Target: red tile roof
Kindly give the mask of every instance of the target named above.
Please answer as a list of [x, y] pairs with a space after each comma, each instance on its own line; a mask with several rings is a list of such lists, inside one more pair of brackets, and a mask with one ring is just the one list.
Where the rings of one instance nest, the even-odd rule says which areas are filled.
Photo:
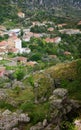
[[5, 41], [1, 41], [0, 44], [0, 48], [2, 46], [6, 46], [7, 44], [7, 42]]

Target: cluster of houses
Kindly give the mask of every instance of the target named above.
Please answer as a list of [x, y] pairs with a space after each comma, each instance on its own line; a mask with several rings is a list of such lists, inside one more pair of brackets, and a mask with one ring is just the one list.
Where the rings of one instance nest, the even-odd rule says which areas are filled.
[[[17, 29], [16, 27], [16, 29], [6, 30], [7, 29], [3, 26], [0, 26], [0, 36], [2, 36], [2, 37], [6, 34], [8, 35], [8, 39], [6, 40], [1, 41], [0, 44], [0, 61], [1, 59], [2, 61], [3, 55], [10, 53], [8, 52], [17, 54], [19, 53], [21, 54], [25, 52], [29, 54], [31, 52], [30, 48], [26, 48], [28, 47], [24, 48], [22, 46], [22, 41], [29, 42], [31, 38], [31, 37], [40, 38], [44, 36], [48, 37], [46, 39], [45, 37], [45, 42], [48, 43], [55, 43], [57, 46], [61, 41], [62, 40], [59, 36], [54, 38], [50, 38], [50, 36], [46, 35], [43, 33], [34, 33], [30, 31], [31, 26], [29, 29], [23, 29], [23, 34], [22, 39], [18, 37], [20, 36], [18, 35], [21, 35], [21, 29]], [[12, 61], [7, 65], [15, 66], [13, 65], [17, 65], [18, 62], [24, 64], [28, 66], [32, 66], [32, 67], [38, 63], [34, 61], [27, 61], [27, 58], [25, 57], [20, 56], [18, 57], [19, 56], [16, 57], [10, 60]], [[61, 28], [68, 25], [65, 23], [61, 24], [59, 24], [56, 26], [60, 29], [59, 30], [60, 33], [73, 34], [81, 33], [79, 29], [65, 29]], [[41, 26], [46, 25], [47, 21], [45, 21], [42, 23], [41, 23], [37, 21], [33, 22], [32, 21], [32, 26], [39, 25], [37, 26]], [[0, 77], [2, 77], [5, 73], [6, 70], [5, 67], [0, 67]], [[22, 12], [18, 12], [18, 17], [23, 18], [25, 18], [25, 14]], [[55, 28], [51, 26], [51, 28], [50, 26], [47, 30], [50, 32], [53, 32]], [[66, 55], [71, 55], [71, 52], [66, 51], [65, 50], [64, 55], [68, 56]], [[55, 55], [50, 55], [50, 58], [57, 58], [57, 56]], [[48, 22], [52, 25], [54, 23], [50, 22]], [[79, 25], [81, 24], [81, 20], [78, 24]], [[2, 59], [1, 57], [2, 55]]]
[[22, 40], [17, 36], [20, 34], [21, 30], [19, 29], [14, 29], [13, 30], [5, 31], [7, 35], [8, 33], [8, 37], [9, 36], [7, 40], [4, 40], [0, 42], [0, 55], [3, 55], [8, 53], [9, 52], [17, 54], [17, 53], [21, 53], [22, 54], [24, 52], [29, 53], [32, 51], [28, 48], [23, 48], [22, 45]]

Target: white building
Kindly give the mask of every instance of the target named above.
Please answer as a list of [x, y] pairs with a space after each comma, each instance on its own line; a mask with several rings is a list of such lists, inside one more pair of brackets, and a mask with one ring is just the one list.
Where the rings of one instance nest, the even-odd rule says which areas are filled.
[[20, 35], [21, 31], [21, 29], [11, 29], [13, 30], [9, 30], [8, 34], [9, 36], [13, 36], [14, 33], [16, 36]]
[[20, 51], [22, 47], [22, 43], [21, 39], [18, 38], [14, 40], [15, 46], [15, 48], [19, 49]]
[[28, 48], [22, 48], [19, 50], [19, 53], [23, 54], [21, 53], [27, 53], [28, 54], [32, 51]]

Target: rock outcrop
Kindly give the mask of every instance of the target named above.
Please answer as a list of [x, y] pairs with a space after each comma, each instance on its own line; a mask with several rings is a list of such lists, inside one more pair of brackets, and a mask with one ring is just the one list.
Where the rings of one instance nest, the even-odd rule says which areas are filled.
[[23, 123], [27, 123], [30, 122], [30, 116], [29, 118], [28, 114], [20, 113], [21, 114], [14, 112], [12, 113], [11, 111], [7, 110], [5, 110], [2, 114], [0, 111], [0, 130], [19, 130], [19, 129], [15, 127], [18, 126]]
[[62, 122], [67, 120], [68, 119], [67, 114], [69, 114], [74, 111], [74, 112], [81, 106], [76, 102], [78, 101], [70, 100], [68, 97], [68, 91], [66, 89], [60, 88], [58, 88], [53, 91], [53, 95], [49, 98], [50, 106], [51, 111], [50, 112], [51, 118], [50, 116], [50, 120], [49, 123], [46, 119], [42, 122], [37, 123], [36, 125], [31, 127], [30, 130], [61, 130], [62, 125], [61, 127]]

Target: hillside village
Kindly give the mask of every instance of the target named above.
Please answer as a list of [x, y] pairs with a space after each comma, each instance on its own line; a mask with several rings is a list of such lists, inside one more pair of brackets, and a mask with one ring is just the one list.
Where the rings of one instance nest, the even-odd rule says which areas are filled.
[[26, 12], [20, 10], [17, 11], [15, 18], [10, 18], [6, 20], [6, 22], [0, 24], [0, 130], [76, 130], [77, 128], [81, 128], [81, 69], [81, 19], [77, 20], [76, 22], [72, 19], [61, 17], [48, 15], [48, 11], [45, 15], [44, 12], [36, 11], [33, 18], [33, 12]]
[[[51, 65], [58, 63], [62, 59], [59, 59], [60, 56], [65, 57], [66, 60], [71, 60], [75, 59], [72, 53], [72, 52], [67, 49], [63, 50], [62, 48], [61, 50], [61, 44], [63, 47], [63, 44], [69, 44], [64, 42], [61, 36], [63, 34], [65, 34], [69, 36], [72, 35], [76, 35], [81, 34], [81, 33], [80, 29], [75, 29], [69, 28], [66, 29], [67, 25], [68, 27], [67, 23], [65, 23], [54, 25], [56, 24], [50, 21], [44, 21], [41, 23], [38, 21], [33, 21], [31, 26], [30, 26], [27, 28], [15, 28], [7, 30], [7, 28], [6, 27], [1, 25], [0, 28], [0, 62], [1, 62], [6, 64], [1, 65], [0, 70], [0, 73], [1, 77], [4, 73], [5, 72], [3, 68], [7, 69], [6, 68], [5, 65], [12, 66], [17, 66], [18, 61], [19, 62], [25, 65], [25, 66], [29, 66], [33, 67], [37, 65], [41, 67], [37, 67], [37, 69], [42, 69], [41, 65], [39, 65], [45, 61], [45, 65], [42, 66], [48, 67], [48, 66], [51, 62]], [[38, 51], [40, 47], [34, 52], [35, 46], [41, 46], [42, 48], [43, 44], [45, 48], [47, 45], [49, 48], [49, 50], [47, 49], [44, 55], [44, 52], [42, 53], [43, 50], [41, 50], [42, 55], [38, 54], [39, 55], [40, 55], [36, 61], [31, 58], [34, 53], [38, 53]], [[18, 16], [19, 17], [23, 19], [25, 16], [25, 14], [19, 11]], [[40, 34], [39, 29], [44, 28], [46, 29], [43, 29], [43, 33], [42, 31]], [[80, 25], [81, 22], [80, 21], [76, 24], [79, 25]], [[56, 48], [56, 50], [52, 51], [53, 48]], [[62, 52], [59, 53], [58, 51], [62, 51]], [[6, 62], [8, 61], [9, 63], [7, 64]], [[60, 50], [59, 50], [59, 46], [60, 46]], [[38, 28], [38, 30], [35, 29]], [[49, 23], [49, 27], [48, 25]], [[42, 43], [39, 43], [40, 42]]]

